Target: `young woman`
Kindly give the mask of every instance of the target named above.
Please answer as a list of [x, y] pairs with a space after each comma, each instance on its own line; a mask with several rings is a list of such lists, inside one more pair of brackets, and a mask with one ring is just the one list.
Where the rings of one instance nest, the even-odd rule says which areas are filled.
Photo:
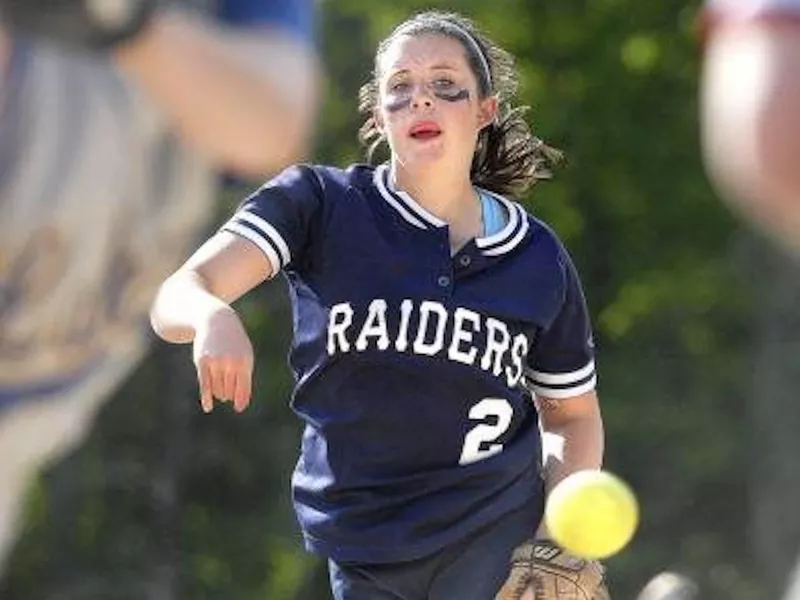
[[[293, 482], [295, 507], [308, 549], [329, 558], [333, 595], [339, 600], [488, 600], [502, 587], [512, 550], [538, 530], [546, 489], [571, 472], [602, 465], [603, 433], [597, 397], [591, 333], [580, 282], [568, 255], [553, 232], [505, 195], [518, 193], [546, 174], [552, 151], [531, 135], [519, 112], [508, 106], [516, 84], [512, 58], [464, 19], [452, 14], [422, 13], [401, 24], [377, 48], [373, 80], [361, 90], [362, 108], [368, 116], [360, 135], [372, 147], [388, 141], [390, 160], [376, 168], [358, 164], [346, 169], [306, 165], [291, 167], [248, 198], [230, 220], [163, 284], [152, 309], [155, 332], [171, 343], [193, 342], [203, 409], [211, 412], [214, 399], [232, 402], [238, 412], [250, 402], [253, 355], [250, 341], [231, 303], [259, 284], [283, 271], [291, 289], [295, 328], [290, 360], [297, 380], [292, 405], [306, 425]], [[563, 451], [542, 469], [540, 426], [563, 440]]]

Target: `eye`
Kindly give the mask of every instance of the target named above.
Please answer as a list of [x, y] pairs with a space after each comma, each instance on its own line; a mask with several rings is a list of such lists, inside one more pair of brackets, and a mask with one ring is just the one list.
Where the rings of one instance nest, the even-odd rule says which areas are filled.
[[407, 91], [410, 87], [408, 83], [403, 81], [397, 81], [389, 85], [389, 91], [393, 93], [403, 93]]
[[448, 78], [444, 77], [443, 78], [439, 78], [434, 81], [433, 84], [436, 89], [447, 89], [455, 85], [454, 81]]

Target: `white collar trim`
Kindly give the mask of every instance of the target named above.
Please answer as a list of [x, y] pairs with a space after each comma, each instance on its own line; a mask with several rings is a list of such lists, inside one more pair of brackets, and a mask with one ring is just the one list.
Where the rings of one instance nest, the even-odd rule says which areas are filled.
[[[391, 181], [390, 168], [385, 164], [381, 164], [374, 170], [373, 181], [381, 197], [406, 221], [420, 229], [440, 228], [448, 226], [446, 222], [432, 214], [423, 207], [406, 192], [395, 189]], [[502, 196], [481, 188], [480, 191], [494, 197], [504, 208], [508, 216], [508, 221], [503, 229], [493, 235], [485, 237], [476, 237], [475, 242], [477, 247], [487, 256], [496, 256], [507, 253], [517, 247], [524, 238], [529, 228], [527, 213], [518, 203], [510, 201]]]

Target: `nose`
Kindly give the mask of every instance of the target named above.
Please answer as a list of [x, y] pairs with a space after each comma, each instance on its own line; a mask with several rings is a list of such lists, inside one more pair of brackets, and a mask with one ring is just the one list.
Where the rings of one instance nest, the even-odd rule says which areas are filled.
[[427, 108], [433, 106], [433, 97], [427, 85], [414, 86], [411, 99], [411, 104], [413, 108]]

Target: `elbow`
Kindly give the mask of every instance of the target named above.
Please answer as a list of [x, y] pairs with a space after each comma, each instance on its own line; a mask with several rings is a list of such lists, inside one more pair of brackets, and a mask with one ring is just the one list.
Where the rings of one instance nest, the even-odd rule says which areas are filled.
[[172, 341], [169, 336], [167, 328], [163, 324], [159, 316], [158, 311], [155, 306], [151, 307], [149, 316], [151, 329], [161, 340], [168, 342]]
[[175, 300], [170, 298], [170, 279], [168, 279], [160, 287], [150, 307], [149, 316], [150, 325], [153, 332], [162, 340], [169, 343], [178, 344], [182, 344], [192, 342], [194, 338], [194, 330], [180, 323], [172, 323], [170, 316], [169, 306], [175, 303]]
[[173, 342], [173, 340], [169, 330], [161, 316], [161, 306], [160, 308], [162, 291], [160, 288], [150, 308], [149, 317], [150, 325], [153, 332], [162, 340], [168, 342]]

